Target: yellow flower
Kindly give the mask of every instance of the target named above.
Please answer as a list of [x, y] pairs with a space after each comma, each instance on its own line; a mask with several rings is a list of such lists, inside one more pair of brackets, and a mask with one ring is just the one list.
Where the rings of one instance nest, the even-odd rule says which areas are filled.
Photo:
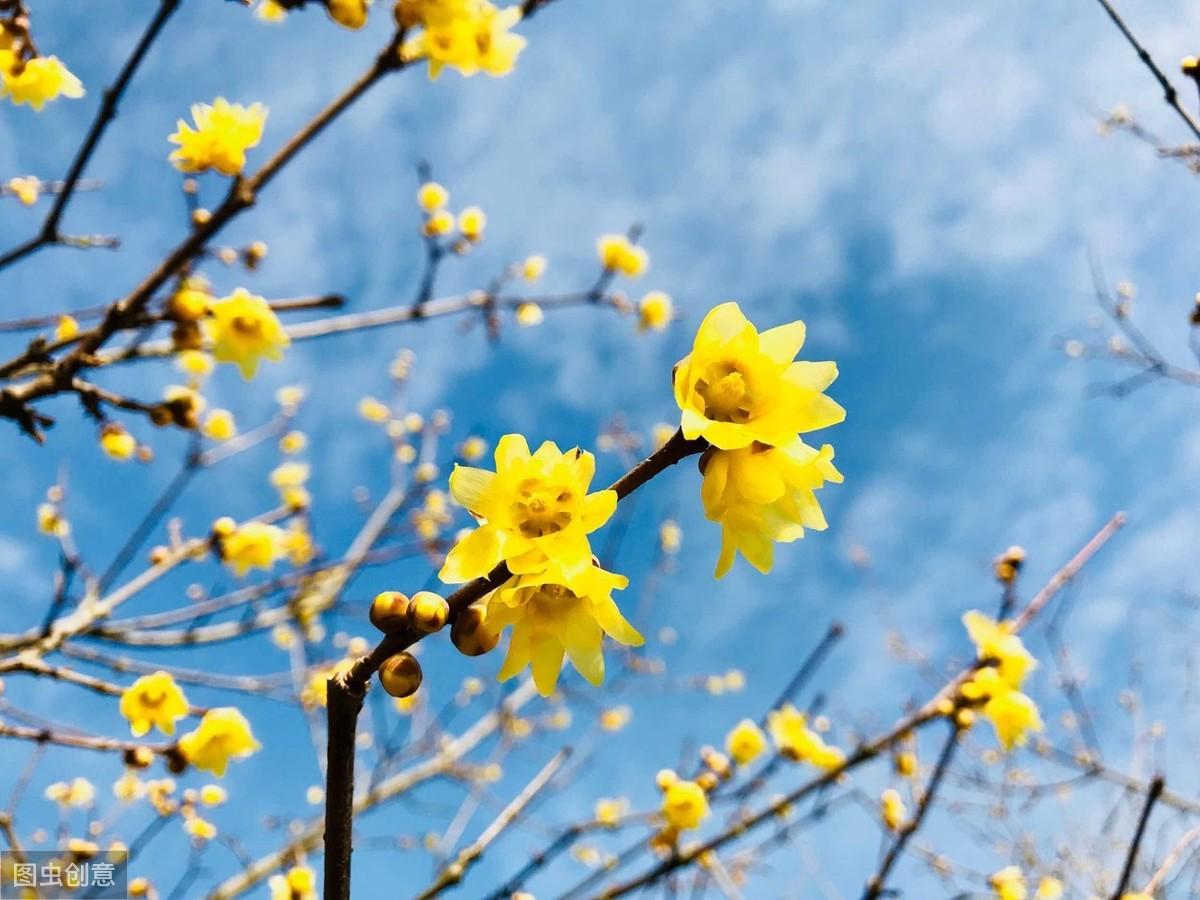
[[768, 729], [780, 754], [794, 761], [806, 762], [823, 769], [837, 768], [845, 758], [839, 749], [826, 745], [818, 733], [808, 727], [807, 716], [789, 704], [768, 714]]
[[390, 411], [387, 405], [373, 397], [368, 396], [359, 401], [358, 410], [361, 417], [370, 422], [381, 423], [390, 419]]
[[238, 577], [244, 577], [251, 567], [269, 570], [284, 551], [284, 533], [279, 527], [255, 521], [251, 521], [235, 527], [232, 532], [220, 538], [221, 559], [232, 568]]
[[827, 481], [841, 483], [843, 477], [833, 464], [834, 449], [826, 443], [818, 452], [797, 437], [779, 448], [760, 444], [729, 451], [711, 450], [702, 458], [704, 474], [701, 493], [707, 518], [722, 525], [722, 547], [716, 568], [716, 577], [721, 578], [729, 571], [738, 551], [757, 569], [764, 573], [770, 571], [774, 558], [773, 542], [789, 543], [803, 537], [806, 528], [823, 531], [828, 525], [815, 494]]
[[327, 0], [326, 7], [328, 14], [333, 21], [345, 28], [355, 30], [362, 28], [366, 24], [368, 12], [368, 0]]
[[47, 787], [44, 795], [49, 799], [65, 807], [87, 808], [92, 805], [95, 795], [95, 789], [91, 782], [86, 779], [78, 777], [69, 783], [65, 782], [57, 782]]
[[132, 458], [137, 449], [137, 443], [135, 438], [121, 426], [111, 422], [103, 428], [100, 439], [101, 448], [111, 458], [120, 461], [126, 461]]
[[1017, 866], [1008, 866], [990, 876], [990, 883], [995, 893], [997, 900], [1026, 900], [1027, 892], [1024, 874]]
[[614, 827], [619, 823], [620, 819], [628, 810], [628, 801], [624, 798], [602, 798], [596, 803], [594, 814], [596, 822], [607, 827]]
[[238, 366], [244, 379], [248, 380], [254, 376], [262, 358], [278, 362], [283, 358], [283, 350], [291, 344], [279, 320], [264, 298], [252, 294], [239, 287], [232, 295], [213, 302], [210, 308], [212, 316], [207, 322], [213, 355], [217, 361], [233, 363]]
[[33, 176], [11, 178], [7, 184], [8, 191], [14, 195], [22, 205], [28, 207], [35, 204], [40, 194], [41, 186], [40, 180]]
[[515, 313], [515, 317], [518, 324], [524, 327], [532, 327], [541, 324], [544, 320], [544, 313], [540, 305], [534, 302], [527, 301], [518, 304]]
[[966, 699], [984, 701], [981, 710], [982, 715], [991, 722], [998, 738], [1005, 750], [1010, 750], [1015, 746], [1023, 746], [1027, 741], [1029, 732], [1042, 731], [1043, 725], [1037, 705], [1031, 698], [1012, 687], [995, 668], [989, 666], [978, 670], [969, 682], [963, 685], [961, 692]]
[[597, 242], [597, 250], [602, 266], [608, 270], [621, 273], [631, 278], [640, 277], [649, 267], [649, 257], [646, 249], [635, 245], [624, 234], [607, 234], [600, 237]]
[[176, 361], [177, 365], [182, 371], [199, 379], [208, 376], [213, 370], [215, 362], [210, 354], [196, 350], [187, 350], [179, 353]]
[[528, 282], [536, 282], [544, 273], [548, 264], [546, 257], [539, 254], [535, 254], [527, 257], [521, 265], [521, 275]]
[[122, 693], [118, 710], [130, 723], [131, 734], [135, 737], [140, 737], [148, 733], [156, 725], [164, 734], [174, 735], [176, 721], [187, 715], [188, 705], [184, 694], [169, 673], [161, 670], [141, 677]]
[[756, 723], [747, 718], [740, 721], [727, 735], [725, 745], [730, 756], [740, 765], [747, 765], [759, 756], [766, 748], [767, 744], [765, 735]]
[[593, 685], [600, 685], [604, 679], [603, 638], [606, 634], [624, 645], [641, 646], [643, 638], [622, 615], [611, 595], [613, 589], [622, 589], [629, 583], [626, 578], [589, 564], [583, 571], [568, 578], [559, 564], [552, 562], [542, 572], [515, 576], [486, 597], [486, 623], [496, 633], [509, 625], [513, 629], [507, 655], [498, 676], [503, 682], [531, 666], [535, 686], [544, 697], [554, 692], [565, 655], [580, 674]]
[[702, 787], [695, 782], [679, 779], [670, 784], [664, 792], [661, 810], [663, 816], [669, 827], [676, 831], [697, 828], [709, 814], [708, 798]]
[[191, 109], [194, 128], [181, 119], [177, 123], [177, 131], [169, 137], [169, 141], [180, 146], [170, 156], [170, 161], [183, 172], [198, 173], [213, 169], [226, 176], [240, 175], [244, 168], [246, 150], [257, 145], [261, 139], [267, 114], [266, 108], [260, 102], [251, 105], [231, 104], [219, 96], [212, 104], [194, 104]]
[[477, 241], [481, 239], [486, 226], [487, 218], [483, 210], [477, 206], [473, 206], [463, 209], [460, 213], [458, 219], [459, 230], [464, 237], [471, 241]]
[[225, 409], [215, 409], [207, 416], [203, 425], [203, 430], [206, 435], [216, 441], [227, 441], [237, 434], [236, 424], [232, 413]]
[[213, 784], [209, 784], [201, 787], [199, 794], [200, 802], [207, 806], [217, 806], [226, 802], [229, 797], [225, 789], [219, 785]]
[[[1064, 892], [1064, 886], [1060, 880], [1049, 875], [1041, 879], [1035, 896], [1037, 900], [1060, 900]], [[1153, 900], [1149, 895], [1139, 894], [1127, 894], [1122, 896], [1122, 900]]]
[[208, 281], [200, 276], [191, 276], [182, 280], [168, 302], [168, 311], [174, 319], [182, 321], [198, 321], [206, 314], [213, 299]]
[[892, 831], [897, 831], [905, 820], [907, 816], [907, 811], [903, 800], [899, 792], [893, 788], [888, 788], [882, 792], [880, 803], [882, 818], [887, 828]]
[[547, 440], [531, 455], [525, 437], [510, 433], [499, 440], [494, 455], [497, 472], [456, 465], [449, 482], [452, 497], [480, 521], [480, 525], [452, 548], [438, 576], [446, 583], [461, 583], [486, 574], [499, 562], [506, 561], [512, 574], [528, 574], [540, 570], [551, 559], [567, 578], [588, 570], [592, 556], [587, 535], [603, 525], [616, 509], [617, 494], [609, 489], [587, 494], [595, 469], [594, 455], [575, 448], [564, 453]]
[[651, 291], [644, 296], [638, 306], [639, 326], [639, 331], [654, 330], [664, 330], [669, 324], [673, 317], [673, 303], [671, 297], [663, 291]]
[[70, 533], [70, 524], [63, 518], [58, 509], [53, 503], [43, 503], [37, 507], [37, 522], [39, 531], [45, 534], [58, 537], [64, 537]]
[[517, 58], [526, 45], [524, 38], [510, 31], [522, 18], [521, 6], [513, 5], [501, 10], [486, 0], [404, 0], [399, 5], [401, 18], [423, 26], [421, 33], [405, 42], [400, 51], [402, 60], [409, 61], [425, 58], [429, 60], [429, 77], [436, 80], [447, 65], [468, 77], [482, 71], [494, 76], [507, 75], [515, 66]]
[[606, 731], [615, 733], [624, 729], [632, 719], [632, 709], [627, 704], [615, 707], [604, 709], [600, 714], [598, 721], [601, 728]]
[[793, 361], [805, 341], [805, 324], [799, 320], [760, 333], [745, 317], [737, 303], [731, 302], [716, 306], [700, 324], [691, 353], [677, 364], [674, 376], [675, 398], [682, 412], [682, 429], [686, 439], [703, 438], [722, 450], [741, 449], [756, 442], [780, 447], [791, 443], [796, 435], [840, 423], [845, 417], [844, 409], [822, 392], [838, 377], [836, 363]]
[[659, 543], [663, 552], [670, 555], [677, 554], [681, 548], [682, 540], [682, 530], [675, 520], [666, 520], [661, 525], [659, 531]]
[[192, 812], [189, 816], [185, 814], [184, 829], [188, 835], [202, 841], [212, 840], [217, 834], [217, 829], [215, 825]]
[[465, 460], [469, 462], [475, 462], [482, 459], [488, 448], [487, 442], [483, 438], [476, 436], [471, 436], [462, 442], [459, 448], [459, 455]]
[[179, 749], [188, 762], [197, 768], [209, 771], [220, 777], [224, 775], [230, 759], [247, 757], [262, 747], [254, 738], [248, 722], [237, 709], [230, 707], [211, 709], [206, 712], [197, 728], [181, 737], [179, 741]]
[[38, 57], [23, 61], [17, 60], [13, 51], [8, 49], [0, 49], [0, 100], [8, 96], [15, 105], [28, 104], [36, 110], [41, 110], [45, 103], [60, 96], [76, 99], [84, 95], [83, 85], [56, 56]]
[[272, 23], [282, 22], [286, 17], [287, 9], [276, 0], [261, 0], [255, 8], [255, 16], [261, 21]]
[[420, 208], [427, 213], [433, 213], [445, 207], [449, 201], [449, 193], [444, 186], [436, 182], [430, 181], [422, 184], [417, 192], [417, 201]]
[[283, 536], [282, 547], [292, 565], [297, 567], [307, 565], [315, 557], [315, 551], [311, 534], [303, 524], [298, 521], [293, 521]]
[[423, 226], [423, 232], [428, 237], [438, 237], [449, 233], [455, 225], [455, 218], [448, 210], [442, 209], [431, 214]]
[[285, 434], [279, 441], [279, 447], [282, 453], [289, 455], [293, 455], [302, 451], [306, 448], [308, 442], [306, 434], [296, 429]]
[[1037, 665], [1037, 661], [1024, 646], [1019, 636], [1014, 633], [1013, 622], [998, 622], [977, 611], [968, 611], [962, 618], [970, 638], [977, 648], [979, 659], [997, 665], [1001, 676], [1013, 689], [1020, 689], [1026, 677]]
[[312, 869], [306, 866], [297, 866], [288, 870], [286, 874], [272, 876], [268, 883], [271, 893], [271, 900], [317, 900], [315, 873]]

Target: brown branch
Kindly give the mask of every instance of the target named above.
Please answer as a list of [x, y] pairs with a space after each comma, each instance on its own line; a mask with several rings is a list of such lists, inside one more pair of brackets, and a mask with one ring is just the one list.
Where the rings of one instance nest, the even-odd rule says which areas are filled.
[[1171, 106], [1193, 134], [1200, 140], [1200, 122], [1182, 105], [1176, 89], [1159, 66], [1155, 62], [1149, 52], [1139, 41], [1109, 0], [1097, 0], [1159, 84], [1163, 91], [1166, 103]]
[[[775, 801], [759, 812], [737, 821], [735, 825], [712, 838], [674, 855], [648, 871], [604, 891], [607, 900], [625, 895], [655, 882], [678, 869], [691, 863], [708, 851], [716, 850], [763, 824], [772, 820], [784, 809], [790, 807], [811, 794], [833, 783], [846, 772], [878, 756], [916, 730], [944, 716], [941, 710], [942, 701], [957, 696], [959, 689], [975, 670], [973, 666], [958, 674], [921, 707], [903, 718], [886, 733], [860, 746], [840, 764]], [[1086, 564], [1124, 524], [1125, 514], [1117, 513], [1052, 577], [1014, 621], [1014, 633], [1023, 630], [1054, 596], [1073, 579]]]
[[1130, 882], [1140, 846], [1153, 808], [1161, 795], [1165, 786], [1165, 779], [1161, 776], [1156, 776], [1152, 781], [1138, 821], [1136, 829], [1127, 854], [1120, 879], [1115, 890], [1112, 895], [1112, 900], [1121, 900]]
[[920, 827], [935, 798], [936, 794], [960, 740], [961, 730], [957, 723], [952, 722], [951, 729], [926, 788], [912, 819], [902, 825], [895, 840], [890, 847], [876, 872], [868, 881], [862, 900], [876, 900], [882, 895], [887, 878], [909, 841]]
[[159, 8], [126, 61], [113, 84], [103, 91], [103, 98], [96, 116], [73, 160], [53, 205], [38, 235], [0, 257], [0, 270], [14, 263], [44, 246], [62, 242], [63, 238], [59, 231], [60, 220], [78, 185], [84, 170], [108, 126], [116, 116], [118, 103], [148, 51], [171, 15], [179, 6], [181, 0], [160, 0]]
[[[352, 813], [350, 809], [353, 790], [356, 721], [371, 677], [388, 658], [418, 642], [423, 636], [408, 628], [385, 636], [370, 653], [360, 658], [345, 672], [334, 674], [328, 681], [330, 720], [327, 739], [326, 844], [324, 887], [326, 900], [349, 900]], [[620, 501], [655, 476], [686, 457], [701, 452], [708, 444], [702, 440], [686, 440], [679, 430], [664, 445], [635, 466], [610, 486]], [[505, 582], [511, 573], [502, 561], [486, 576], [467, 583], [447, 597], [451, 622], [466, 608]]]
[[491, 824], [487, 826], [476, 841], [464, 848], [453, 861], [443, 868], [434, 882], [418, 896], [417, 900], [429, 900], [461, 882], [472, 865], [474, 865], [486, 850], [525, 809], [546, 786], [570, 756], [572, 751], [570, 747], [564, 747], [543, 767], [525, 787], [499, 814]]

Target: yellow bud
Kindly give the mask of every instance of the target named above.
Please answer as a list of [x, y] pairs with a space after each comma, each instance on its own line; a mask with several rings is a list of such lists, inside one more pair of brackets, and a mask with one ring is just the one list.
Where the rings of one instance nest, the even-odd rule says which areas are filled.
[[443, 209], [449, 201], [449, 192], [439, 183], [431, 181], [421, 185], [417, 194], [417, 202], [422, 210], [431, 214]]
[[451, 641], [460, 652], [467, 656], [479, 656], [489, 652], [498, 645], [499, 637], [486, 626], [486, 614], [483, 606], [473, 605], [464, 610], [456, 618], [451, 627]]
[[393, 697], [402, 698], [411, 696], [419, 689], [422, 679], [421, 667], [415, 657], [405, 651], [388, 658], [381, 666], [378, 674], [380, 682], [386, 692]]
[[385, 633], [389, 633], [401, 630], [407, 625], [407, 617], [409, 609], [409, 598], [402, 593], [393, 591], [385, 591], [377, 595], [372, 602], [369, 613], [369, 620], [376, 628]]
[[328, 13], [331, 19], [343, 27], [353, 30], [361, 29], [367, 21], [367, 0], [326, 0]]
[[420, 591], [414, 595], [409, 602], [407, 614], [408, 624], [419, 633], [428, 634], [438, 631], [444, 627], [449, 617], [449, 606], [446, 600], [438, 594], [428, 591]]

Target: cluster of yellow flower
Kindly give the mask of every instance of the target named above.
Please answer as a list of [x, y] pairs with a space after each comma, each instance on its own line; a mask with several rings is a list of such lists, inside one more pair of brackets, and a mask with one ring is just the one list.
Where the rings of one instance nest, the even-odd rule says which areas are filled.
[[245, 167], [247, 149], [257, 146], [261, 139], [267, 115], [267, 109], [259, 102], [251, 105], [231, 104], [224, 97], [219, 97], [211, 104], [198, 103], [192, 106], [191, 111], [194, 127], [179, 119], [176, 132], [169, 137], [170, 142], [178, 145], [169, 158], [176, 167], [185, 173], [198, 173], [213, 170], [227, 176], [240, 175]]
[[674, 376], [675, 398], [682, 412], [681, 427], [686, 439], [704, 438], [711, 446], [700, 460], [704, 475], [702, 494], [706, 517], [722, 525], [722, 548], [716, 569], [717, 578], [727, 574], [738, 551], [758, 570], [768, 572], [773, 564], [773, 541], [790, 542], [802, 537], [806, 528], [821, 530], [828, 526], [814, 492], [828, 481], [839, 483], [843, 478], [833, 465], [833, 448], [827, 444], [816, 450], [798, 436], [843, 421], [845, 410], [823, 393], [839, 374], [835, 362], [793, 361], [805, 341], [805, 324], [799, 320], [759, 333], [733, 301], [715, 307], [701, 323], [691, 353], [677, 364]]
[[304, 865], [290, 867], [285, 873], [273, 875], [268, 881], [268, 887], [271, 893], [271, 900], [317, 900], [316, 877], [312, 868]]
[[61, 96], [76, 99], [84, 95], [83, 84], [56, 56], [43, 57], [35, 54], [30, 42], [21, 30], [0, 22], [0, 100], [7, 98], [15, 105], [27, 104], [40, 111], [45, 103]]
[[997, 622], [976, 610], [964, 615], [963, 620], [969, 636], [976, 646], [981, 666], [961, 688], [961, 696], [971, 704], [980, 706], [982, 715], [992, 723], [998, 738], [1006, 750], [1025, 744], [1031, 731], [1041, 731], [1043, 726], [1037, 704], [1021, 691], [1024, 680], [1038, 664], [1016, 634], [1012, 622]]
[[422, 231], [425, 237], [432, 239], [445, 237], [451, 234], [457, 225], [460, 240], [451, 241], [450, 247], [461, 254], [482, 239], [487, 222], [487, 216], [479, 206], [467, 206], [456, 216], [447, 208], [450, 198], [448, 190], [438, 182], [427, 181], [418, 188], [417, 202], [424, 216]]
[[522, 18], [521, 6], [514, 5], [501, 9], [487, 0], [398, 0], [395, 9], [397, 21], [403, 29], [420, 29], [416, 35], [404, 41], [400, 49], [401, 58], [406, 62], [428, 59], [430, 79], [437, 79], [445, 67], [450, 67], [469, 77], [481, 71], [495, 77], [510, 73], [526, 43], [524, 38], [510, 31]]
[[595, 469], [595, 456], [577, 448], [564, 452], [551, 442], [545, 442], [532, 454], [524, 437], [512, 433], [501, 438], [494, 453], [496, 472], [458, 465], [450, 477], [450, 494], [481, 523], [453, 546], [438, 576], [453, 585], [487, 575], [503, 561], [512, 577], [477, 603], [477, 609], [492, 634], [511, 626], [512, 636], [500, 676], [503, 681], [530, 666], [539, 691], [546, 696], [553, 691], [565, 656], [588, 681], [599, 685], [604, 675], [602, 641], [605, 634], [626, 645], [641, 645], [643, 638], [622, 616], [611, 594], [627, 585], [627, 578], [601, 569], [593, 558], [588, 535], [603, 525], [616, 509], [617, 495], [610, 490], [588, 493]]
[[[1016, 866], [1008, 866], [990, 875], [989, 882], [997, 900], [1026, 900], [1030, 897], [1027, 879], [1022, 870]], [[1064, 894], [1064, 885], [1057, 877], [1045, 876], [1039, 880], [1033, 896], [1034, 900], [1059, 900]], [[1123, 894], [1120, 900], [1151, 900], [1140, 894]]]

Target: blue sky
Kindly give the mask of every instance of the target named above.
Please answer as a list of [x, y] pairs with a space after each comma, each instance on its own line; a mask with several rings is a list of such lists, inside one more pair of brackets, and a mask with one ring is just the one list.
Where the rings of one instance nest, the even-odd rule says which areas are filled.
[[[673, 416], [668, 374], [707, 308], [733, 298], [762, 326], [800, 317], [809, 322], [808, 358], [837, 358], [842, 374], [832, 391], [849, 415], [831, 435], [846, 482], [823, 492], [831, 530], [784, 549], [766, 578], [740, 564], [723, 583], [710, 579], [719, 535], [699, 518], [698, 477], [688, 464], [653, 484], [641, 501], [621, 562], [635, 579], [645, 572], [657, 521], [668, 512], [684, 521], [684, 550], [645, 627], [675, 626], [680, 642], [659, 651], [675, 675], [744, 668], [750, 691], [697, 706], [684, 697], [637, 696], [631, 729], [606, 741], [580, 781], [541, 809], [546, 821], [569, 821], [617, 790], [652, 803], [651, 777], [689, 742], [718, 741], [734, 720], [759, 711], [834, 617], [850, 630], [821, 681], [831, 717], [851, 732], [886, 723], [927, 685], [884, 651], [892, 630], [940, 662], [965, 655], [960, 613], [996, 603], [988, 560], [1011, 543], [1027, 547], [1030, 591], [1119, 508], [1131, 523], [1079, 586], [1069, 635], [1118, 764], [1128, 763], [1130, 724], [1113, 699], [1140, 658], [1146, 720], [1172, 715], [1165, 752], [1186, 782], [1193, 722], [1175, 712], [1196, 623], [1181, 598], [1195, 578], [1200, 518], [1200, 396], [1172, 384], [1153, 385], [1121, 401], [1088, 393], [1114, 370], [1064, 358], [1057, 341], [1090, 333], [1089, 247], [1110, 276], [1138, 284], [1137, 318], [1168, 356], [1187, 362], [1186, 314], [1196, 291], [1190, 223], [1200, 189], [1193, 176], [1124, 136], [1098, 136], [1095, 115], [1123, 100], [1153, 132], [1184, 140], [1150, 79], [1093, 3], [912, 2], [561, 0], [523, 28], [531, 43], [510, 79], [403, 75], [368, 96], [273, 183], [260, 204], [226, 232], [231, 242], [266, 239], [272, 252], [260, 274], [210, 268], [219, 290], [243, 284], [269, 297], [340, 291], [356, 311], [392, 305], [411, 296], [421, 255], [412, 200], [415, 162], [427, 158], [458, 204], [480, 203], [491, 219], [483, 247], [444, 273], [443, 291], [482, 286], [504, 263], [538, 251], [550, 257], [547, 290], [578, 288], [594, 277], [594, 236], [642, 221], [653, 268], [630, 292], [656, 286], [672, 293], [684, 317], [664, 334], [636, 335], [632, 322], [587, 309], [552, 315], [536, 330], [507, 329], [498, 347], [445, 321], [300, 345], [249, 385], [221, 372], [209, 397], [248, 424], [269, 415], [275, 386], [303, 382], [312, 397], [299, 424], [310, 433], [319, 541], [336, 552], [362, 520], [350, 495], [361, 484], [377, 494], [387, 484], [387, 446], [353, 412], [357, 397], [387, 390], [387, 362], [402, 346], [416, 349], [412, 408], [453, 410], [456, 438], [474, 427], [587, 446], [616, 412], [640, 430]], [[6, 318], [89, 305], [123, 294], [183, 235], [184, 213], [165, 138], [189, 103], [221, 95], [271, 108], [260, 160], [366, 65], [388, 34], [385, 8], [363, 33], [345, 34], [313, 10], [270, 28], [234, 4], [185, 3], [128, 95], [88, 174], [107, 185], [74, 201], [65, 228], [121, 235], [121, 252], [49, 250], [0, 275]], [[13, 430], [0, 434], [10, 493], [0, 532], [0, 567], [13, 631], [39, 619], [48, 598], [55, 551], [32, 532], [33, 509], [62, 466], [69, 472], [78, 542], [98, 561], [115, 551], [114, 517], [133, 517], [171, 477], [179, 437], [147, 432], [160, 462], [122, 468], [100, 457], [92, 430], [64, 402], [47, 446], [38, 450]], [[101, 91], [152, 11], [149, 1], [82, 17], [79, 6], [58, 1], [34, 10], [39, 46], [64, 58], [90, 89], [84, 101], [0, 112], [0, 175], [61, 175]], [[298, 717], [267, 706], [252, 711], [269, 750], [234, 769], [226, 821], [256, 853], [278, 842], [256, 824], [263, 814], [309, 815], [302, 792], [316, 777]], [[190, 492], [179, 512], [193, 531], [220, 514], [250, 516], [272, 501], [267, 451], [245, 456]], [[811, 849], [842, 894], [852, 895], [876, 857], [853, 813], [811, 835]], [[1200, 11], [1176, 0], [1121, 4], [1140, 36], [1169, 67], [1189, 51]], [[429, 874], [424, 857], [363, 852], [359, 884], [373, 896], [392, 878], [417, 885]], [[234, 671], [251, 661], [278, 670], [283, 655], [249, 642], [179, 660]], [[825, 896], [792, 857], [767, 877], [764, 896]], [[472, 876], [463, 897], [517, 865], [532, 836], [518, 833]], [[367, 834], [423, 833], [437, 822], [398, 806], [370, 818]], [[426, 578], [420, 563], [362, 576], [350, 599]], [[465, 661], [430, 653], [430, 681], [491, 674], [500, 660]], [[64, 718], [114, 733], [121, 724], [90, 697], [63, 702]], [[0, 209], [0, 244], [28, 236], [40, 218], [10, 201]], [[122, 373], [110, 383], [155, 394], [175, 376], [152, 364]], [[104, 791], [116, 768], [60, 753], [42, 769], [46, 780], [88, 765]], [[61, 691], [9, 681], [11, 694], [59, 704]], [[1047, 666], [1032, 691], [1053, 712], [1062, 706]], [[985, 872], [1012, 861], [972, 846], [961, 851]], [[567, 866], [534, 888], [551, 896], [580, 872]], [[956, 846], [948, 820], [934, 817], [926, 841]], [[176, 603], [181, 583], [144, 598], [142, 611]], [[278, 744], [297, 741], [304, 761], [281, 768]], [[847, 558], [854, 544], [870, 552], [872, 568], [858, 573]], [[899, 881], [922, 893], [922, 867], [909, 863]], [[3, 745], [3, 765], [20, 765], [29, 748]], [[233, 860], [210, 852], [213, 883]], [[38, 781], [27, 816], [46, 815]], [[621, 470], [612, 456], [600, 459], [601, 481]], [[1054, 809], [1037, 826], [1063, 834]], [[551, 753], [548, 743], [528, 753], [528, 767]], [[217, 203], [222, 185], [205, 181], [206, 200]]]

